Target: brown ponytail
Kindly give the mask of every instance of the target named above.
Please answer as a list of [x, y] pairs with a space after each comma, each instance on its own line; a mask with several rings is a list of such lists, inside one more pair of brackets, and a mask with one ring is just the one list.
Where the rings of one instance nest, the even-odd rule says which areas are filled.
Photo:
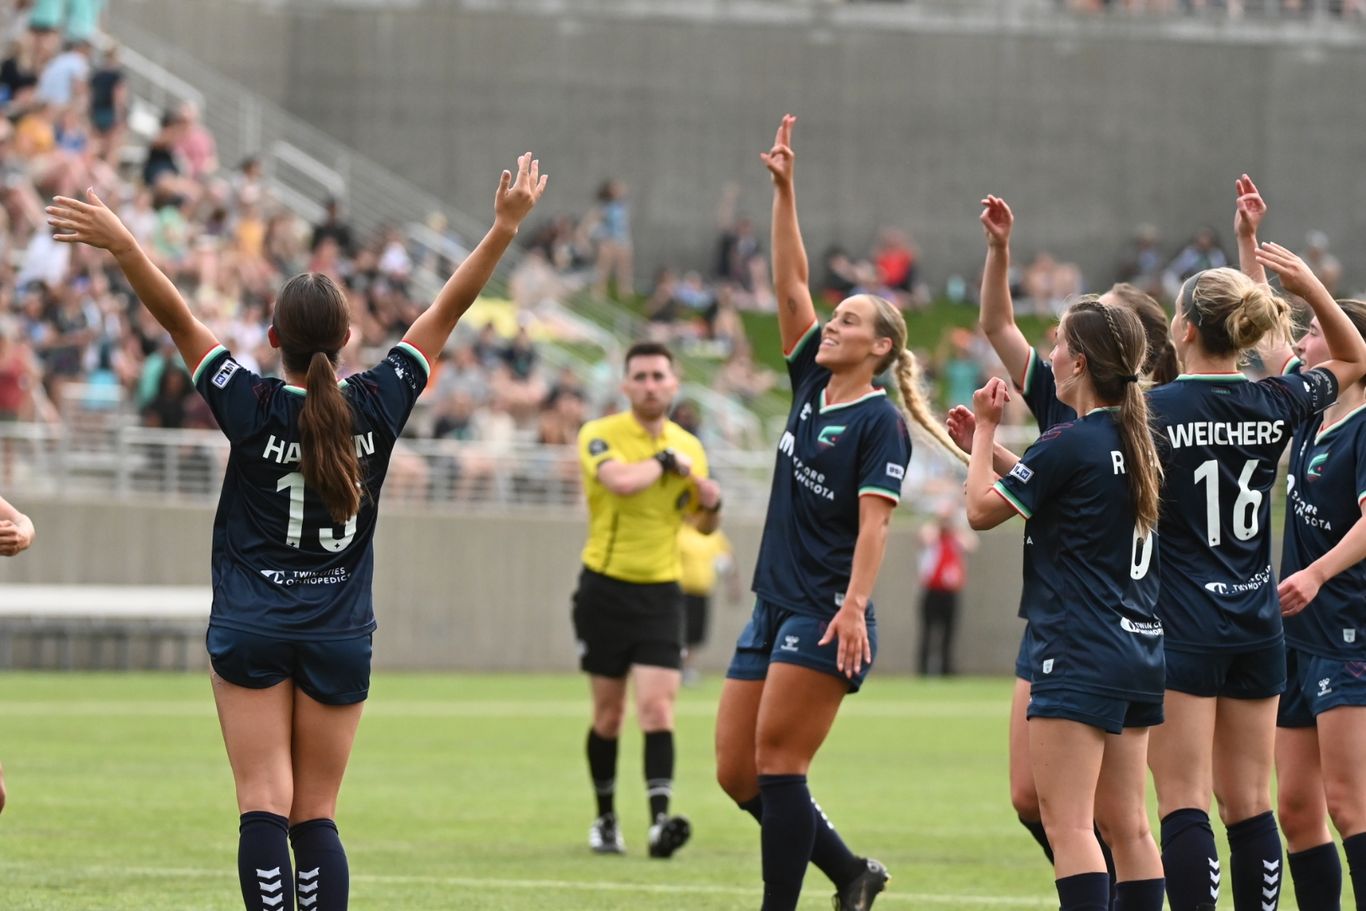
[[299, 418], [300, 439], [302, 454], [300, 468], [307, 486], [317, 492], [335, 523], [344, 523], [358, 512], [361, 499], [361, 474], [353, 437], [353, 419], [350, 406], [340, 391], [332, 361], [327, 353], [316, 351], [311, 355], [307, 372], [307, 393]]
[[1131, 310], [1140, 320], [1146, 339], [1146, 355], [1139, 374], [1148, 378], [1155, 387], [1172, 382], [1180, 373], [1180, 366], [1176, 351], [1170, 337], [1170, 327], [1167, 314], [1153, 297], [1130, 283], [1116, 283], [1106, 295]]
[[347, 521], [360, 510], [363, 479], [353, 437], [354, 423], [351, 407], [338, 386], [335, 367], [349, 328], [349, 316], [344, 295], [332, 280], [322, 273], [306, 273], [295, 276], [282, 288], [276, 304], [274, 322], [286, 367], [292, 372], [306, 374], [306, 395], [299, 419], [301, 457], [300, 466], [306, 485], [319, 496], [333, 521], [339, 524]]
[[880, 375], [895, 365], [895, 376], [902, 403], [902, 409], [907, 418], [920, 426], [948, 452], [965, 464], [970, 457], [952, 441], [942, 422], [935, 418], [921, 387], [919, 362], [906, 347], [907, 331], [904, 318], [889, 301], [875, 295], [862, 295], [875, 305], [874, 334], [876, 338], [888, 338], [893, 342], [890, 350], [875, 367], [875, 375]]
[[1140, 368], [1144, 362], [1147, 345], [1142, 323], [1132, 310], [1124, 306], [1103, 304], [1093, 296], [1079, 299], [1064, 315], [1062, 330], [1070, 352], [1086, 356], [1086, 368], [1101, 402], [1117, 402], [1119, 407], [1117, 424], [1126, 465], [1126, 477], [1138, 529], [1146, 536], [1158, 523], [1163, 470], [1156, 450], [1147, 400], [1137, 381]]

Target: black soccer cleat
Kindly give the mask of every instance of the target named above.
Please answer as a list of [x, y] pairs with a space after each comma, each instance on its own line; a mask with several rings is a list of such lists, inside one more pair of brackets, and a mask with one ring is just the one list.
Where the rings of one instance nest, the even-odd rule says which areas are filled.
[[690, 824], [686, 817], [680, 816], [670, 817], [660, 814], [649, 830], [649, 855], [654, 858], [668, 859], [687, 842], [691, 834]]
[[884, 865], [873, 859], [865, 859], [866, 868], [857, 877], [838, 891], [833, 897], [833, 911], [867, 911], [871, 908], [874, 898], [885, 889], [890, 876]]
[[595, 853], [602, 854], [625, 854], [624, 840], [618, 827], [616, 818], [614, 814], [606, 814], [597, 818], [590, 828], [588, 837], [590, 849]]

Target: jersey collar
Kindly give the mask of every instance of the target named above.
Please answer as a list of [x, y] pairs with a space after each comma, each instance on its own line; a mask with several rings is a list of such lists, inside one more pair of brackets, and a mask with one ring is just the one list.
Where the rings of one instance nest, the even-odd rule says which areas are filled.
[[1363, 404], [1352, 410], [1331, 424], [1321, 426], [1315, 436], [1315, 444], [1322, 442], [1326, 437], [1331, 435], [1347, 424], [1356, 417], [1366, 412], [1366, 403]]
[[848, 402], [833, 404], [826, 404], [826, 389], [822, 388], [819, 398], [819, 412], [823, 414], [830, 411], [846, 408], [879, 397], [886, 397], [886, 390], [879, 388], [856, 399]]
[[1176, 377], [1176, 381], [1193, 381], [1223, 383], [1247, 382], [1248, 378], [1240, 372], [1231, 373], [1203, 374], [1182, 374]]
[[[301, 387], [285, 383], [283, 389], [287, 392], [299, 396], [307, 396], [307, 390]], [[348, 384], [348, 379], [342, 379], [337, 382], [338, 389], [345, 389]]]

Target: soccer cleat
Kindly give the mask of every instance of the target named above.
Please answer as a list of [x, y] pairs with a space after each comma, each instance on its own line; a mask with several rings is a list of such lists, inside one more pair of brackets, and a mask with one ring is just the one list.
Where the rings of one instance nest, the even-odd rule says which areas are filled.
[[868, 911], [871, 907], [875, 896], [883, 891], [890, 877], [884, 865], [873, 859], [865, 859], [866, 869], [833, 896], [833, 911]]
[[682, 816], [668, 817], [661, 813], [649, 830], [649, 855], [654, 858], [668, 858], [688, 841], [691, 831], [689, 820]]
[[588, 839], [590, 848], [594, 853], [603, 854], [625, 854], [624, 840], [618, 827], [615, 815], [609, 813], [597, 818], [590, 827]]

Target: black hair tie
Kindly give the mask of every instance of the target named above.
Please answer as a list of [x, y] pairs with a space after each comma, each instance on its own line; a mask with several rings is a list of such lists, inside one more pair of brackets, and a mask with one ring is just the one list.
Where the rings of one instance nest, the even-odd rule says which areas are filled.
[[1125, 383], [1137, 383], [1139, 379], [1138, 375], [1134, 374], [1127, 375], [1123, 375], [1119, 378]]

